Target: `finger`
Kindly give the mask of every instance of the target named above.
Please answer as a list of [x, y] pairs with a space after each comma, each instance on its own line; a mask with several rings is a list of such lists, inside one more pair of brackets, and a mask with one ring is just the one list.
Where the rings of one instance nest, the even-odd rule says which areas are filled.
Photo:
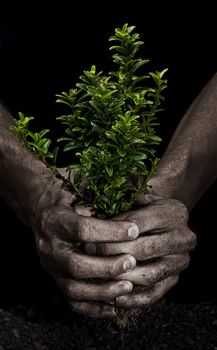
[[55, 235], [59, 238], [67, 242], [72, 242], [76, 241], [81, 242], [109, 242], [114, 241], [114, 242], [130, 240], [134, 239], [138, 237], [139, 231], [137, 225], [129, 221], [118, 222], [114, 220], [103, 220], [91, 217], [88, 217], [77, 215], [73, 209], [68, 208], [65, 206], [56, 206], [55, 211], [53, 207], [45, 209], [43, 212], [41, 220], [41, 231], [45, 235], [54, 237]]
[[116, 298], [116, 297], [127, 294], [132, 292], [133, 286], [131, 282], [127, 281], [109, 281], [111, 282], [92, 281], [76, 280], [61, 278], [57, 278], [56, 280], [59, 285], [64, 292], [68, 300], [85, 301], [104, 301]]
[[128, 271], [132, 269], [136, 266], [136, 261], [134, 257], [126, 254], [122, 256], [106, 257], [101, 257], [89, 256], [82, 254], [73, 252], [65, 258], [63, 255], [62, 262], [60, 258], [60, 263], [68, 269], [68, 274], [76, 278], [110, 278], [115, 276], [121, 273]]
[[124, 221], [118, 222], [114, 220], [104, 220], [93, 218], [80, 217], [77, 221], [77, 240], [84, 242], [116, 242], [132, 240], [138, 237], [139, 231], [137, 225], [133, 223], [128, 221]]
[[112, 318], [116, 316], [117, 314], [114, 306], [109, 305], [101, 303], [88, 302], [70, 301], [69, 303], [73, 311], [77, 312], [92, 318]]
[[92, 217], [96, 212], [96, 211], [93, 207], [81, 205], [76, 205], [74, 208], [76, 214], [83, 216], [90, 217]]
[[78, 278], [104, 278], [113, 277], [119, 274], [133, 269], [136, 265], [136, 261], [134, 257], [128, 254], [123, 254], [118, 256], [106, 257], [89, 256], [78, 251], [73, 250], [68, 244], [64, 244], [60, 241], [53, 239], [52, 246], [48, 244], [44, 239], [39, 239], [37, 243], [39, 254], [43, 264], [49, 268], [54, 271], [61, 272], [71, 277]]
[[135, 269], [130, 272], [126, 272], [125, 274], [121, 274], [113, 278], [116, 280], [127, 280], [131, 282], [135, 285], [141, 285], [146, 287], [150, 287], [164, 279], [172, 275], [176, 275], [188, 267], [190, 260], [189, 254], [184, 255], [176, 255], [166, 256], [161, 258], [154, 261], [148, 262], [147, 260], [147, 264], [143, 264], [140, 266], [136, 266]]
[[187, 224], [188, 220], [188, 211], [184, 204], [176, 200], [172, 199], [158, 199], [157, 201], [153, 201], [150, 205], [145, 206], [136, 210], [125, 212], [114, 217], [114, 220], [123, 220], [136, 223], [138, 227], [140, 233], [142, 233], [154, 231], [154, 232], [158, 231], [162, 232], [179, 227], [180, 223]]
[[176, 284], [178, 280], [178, 276], [171, 276], [156, 284], [151, 288], [147, 290], [145, 288], [142, 292], [140, 286], [138, 292], [136, 292], [136, 287], [134, 292], [128, 295], [121, 296], [117, 298], [116, 299], [116, 305], [125, 308], [131, 308], [143, 306], [147, 307], [152, 305], [160, 299]]
[[174, 230], [170, 232], [154, 234], [140, 237], [133, 241], [129, 242], [110, 243], [86, 244], [85, 249], [86, 253], [91, 254], [96, 254], [102, 256], [108, 256], [121, 254], [126, 253], [133, 255], [137, 260], [145, 260], [162, 256], [166, 255], [181, 254], [190, 251], [195, 248], [196, 242], [196, 236], [187, 226], [182, 228], [182, 230]]
[[137, 207], [138, 207], [150, 204], [157, 200], [161, 199], [163, 198], [159, 196], [154, 194], [146, 193], [141, 193], [136, 200], [134, 205]]

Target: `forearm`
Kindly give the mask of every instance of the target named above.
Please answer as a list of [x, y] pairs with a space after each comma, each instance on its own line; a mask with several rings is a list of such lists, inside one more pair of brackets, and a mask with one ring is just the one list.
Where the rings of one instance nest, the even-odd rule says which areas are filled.
[[9, 112], [0, 104], [0, 193], [9, 205], [26, 225], [31, 225], [31, 219], [34, 214], [37, 204], [47, 185], [51, 182], [54, 177], [52, 171], [47, 168], [44, 163], [40, 161], [22, 145], [16, 135], [10, 131], [10, 127], [13, 123], [13, 119]]
[[217, 74], [215, 74], [198, 96], [187, 111], [177, 128], [162, 159], [159, 164], [156, 175], [151, 179], [149, 183], [152, 187], [154, 191], [163, 196], [176, 198], [184, 203], [190, 209], [192, 208], [217, 177]]

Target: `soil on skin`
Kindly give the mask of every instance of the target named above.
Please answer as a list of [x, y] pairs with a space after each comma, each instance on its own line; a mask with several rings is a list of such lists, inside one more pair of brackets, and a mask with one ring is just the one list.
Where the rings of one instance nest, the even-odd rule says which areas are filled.
[[[216, 237], [213, 230], [216, 226], [216, 206], [210, 208], [209, 201], [205, 201], [199, 211], [195, 212], [194, 224], [192, 230], [198, 233], [198, 240], [197, 249], [193, 252], [190, 266], [182, 275], [177, 286], [173, 288], [172, 293], [141, 316], [138, 320], [137, 325], [132, 324], [131, 329], [119, 329], [115, 323], [108, 320], [93, 320], [71, 312], [67, 306], [63, 303], [55, 284], [44, 272], [39, 262], [35, 247], [34, 238], [29, 228], [23, 226], [13, 215], [1, 210], [2, 227], [7, 227], [7, 234], [0, 235], [0, 341], [0, 350], [132, 350], [217, 350], [217, 288], [215, 283], [216, 269]], [[216, 199], [217, 187], [216, 191], [212, 190], [214, 199]]]
[[121, 329], [113, 322], [109, 320], [97, 320], [86, 318], [78, 314], [73, 313], [67, 309], [56, 307], [51, 303], [46, 305], [40, 305], [32, 307], [27, 307], [21, 306], [11, 309], [0, 309], [0, 350], [72, 350], [70, 349], [81, 350], [128, 349], [159, 350], [213, 350], [217, 349], [217, 305], [213, 305], [209, 302], [191, 303], [180, 303], [168, 302], [165, 300], [157, 304], [140, 316], [136, 324], [132, 323], [129, 329]]

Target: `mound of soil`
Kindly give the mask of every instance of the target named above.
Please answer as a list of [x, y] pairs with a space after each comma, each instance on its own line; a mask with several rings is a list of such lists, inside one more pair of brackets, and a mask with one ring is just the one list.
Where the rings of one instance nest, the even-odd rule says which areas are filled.
[[217, 306], [209, 302], [191, 303], [175, 303], [164, 300], [157, 304], [140, 316], [135, 324], [131, 324], [127, 329], [120, 329], [114, 321], [106, 320], [96, 320], [90, 319], [78, 314], [73, 313], [67, 309], [55, 307], [52, 303], [45, 305], [39, 305], [32, 307], [21, 306], [11, 309], [0, 309], [0, 350], [69, 350], [73, 349], [78, 350], [113, 350], [120, 349], [130, 350], [134, 349], [153, 350], [213, 350], [217, 349]]

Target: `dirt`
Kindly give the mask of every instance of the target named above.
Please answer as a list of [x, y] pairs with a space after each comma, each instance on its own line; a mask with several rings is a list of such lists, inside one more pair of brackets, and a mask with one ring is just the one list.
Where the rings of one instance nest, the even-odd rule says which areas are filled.
[[66, 307], [61, 308], [54, 306], [53, 302], [46, 305], [35, 305], [32, 307], [26, 307], [21, 305], [11, 309], [0, 309], [0, 350], [69, 350], [73, 349], [80, 350], [124, 349], [163, 350], [213, 350], [217, 349], [217, 305], [208, 302], [192, 303], [176, 303], [163, 300], [145, 312], [142, 316], [138, 318], [137, 323], [132, 323], [128, 329], [120, 329], [115, 323], [110, 320], [93, 320], [72, 312]]
[[[209, 195], [195, 213], [193, 229], [198, 235], [198, 243], [197, 248], [192, 255], [191, 263], [187, 270], [183, 272], [179, 282], [170, 295], [147, 311], [138, 320], [136, 325], [132, 323], [130, 329], [121, 329], [113, 322], [106, 320], [93, 320], [71, 312], [63, 301], [59, 299], [52, 281], [44, 272], [39, 263], [34, 244], [34, 240], [29, 229], [23, 226], [12, 214], [2, 211], [2, 227], [7, 227], [8, 234], [0, 234], [0, 274], [1, 278], [0, 289], [0, 350], [123, 350], [134, 350], [217, 350], [217, 286], [215, 282], [216, 278], [216, 236], [213, 232], [216, 225], [216, 209], [208, 206]], [[213, 195], [216, 199], [216, 191], [212, 190]]]

